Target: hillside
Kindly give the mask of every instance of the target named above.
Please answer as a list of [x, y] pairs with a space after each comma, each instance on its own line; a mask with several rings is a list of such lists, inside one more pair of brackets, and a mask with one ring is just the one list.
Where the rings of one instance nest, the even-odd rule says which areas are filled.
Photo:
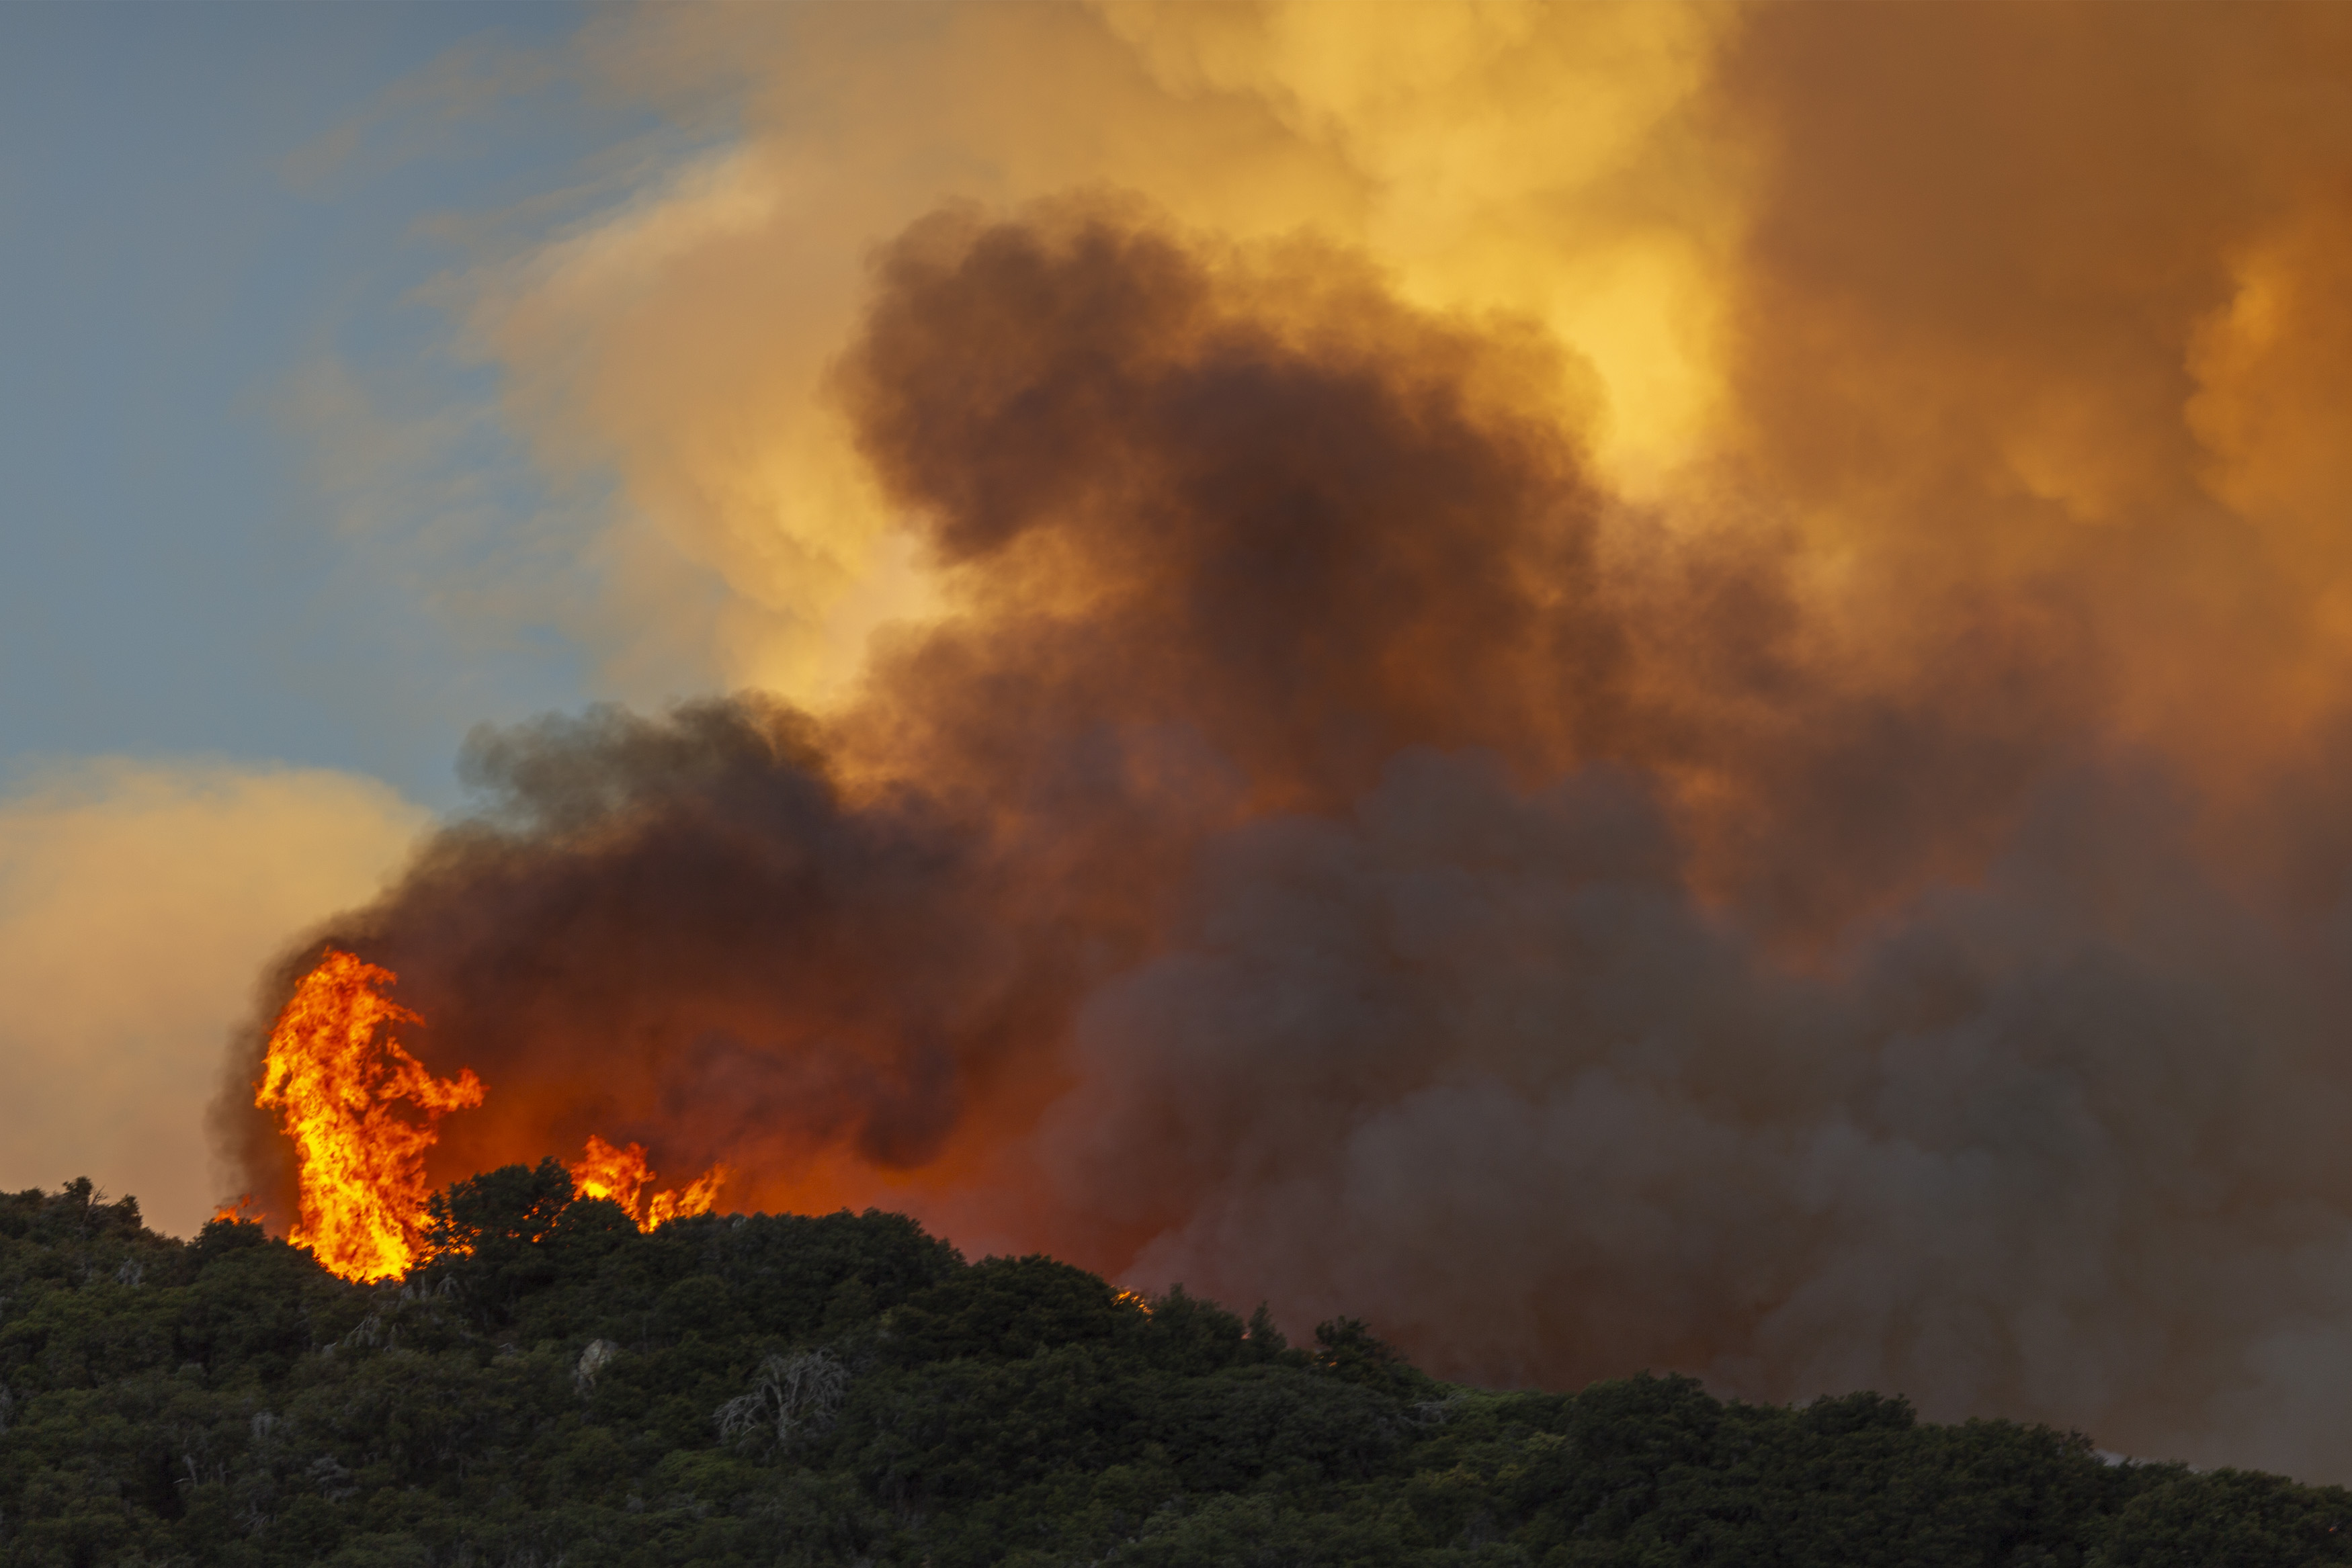
[[1309, 1347], [1177, 1291], [1147, 1303], [1048, 1258], [964, 1260], [902, 1216], [697, 1216], [642, 1235], [613, 1203], [580, 1198], [552, 1161], [480, 1176], [435, 1200], [434, 1258], [400, 1283], [349, 1284], [253, 1225], [217, 1220], [186, 1244], [143, 1229], [135, 1201], [102, 1203], [88, 1183], [0, 1197], [0, 1563], [12, 1564], [531, 1565], [804, 1563], [979, 1564], [1968, 1564], [2240, 1568], [2351, 1560], [2352, 1494], [2256, 1473], [2101, 1463], [2083, 1437], [2000, 1421], [1923, 1426], [1903, 1402], [1865, 1393], [1792, 1409], [1718, 1403], [1689, 1378], [1641, 1376], [1568, 1395], [1484, 1392], [1434, 1384], [1349, 1320], [1323, 1326]]

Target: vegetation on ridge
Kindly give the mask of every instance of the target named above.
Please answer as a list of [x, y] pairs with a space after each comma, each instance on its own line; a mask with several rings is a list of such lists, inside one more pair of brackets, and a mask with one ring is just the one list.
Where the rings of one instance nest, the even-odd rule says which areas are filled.
[[1904, 1402], [1864, 1393], [1795, 1409], [1718, 1403], [1689, 1378], [1641, 1376], [1565, 1395], [1482, 1392], [1437, 1385], [1348, 1319], [1294, 1350], [1261, 1312], [1249, 1322], [1176, 1290], [1146, 1304], [1045, 1257], [966, 1261], [899, 1215], [698, 1216], [644, 1234], [609, 1200], [579, 1198], [555, 1162], [485, 1174], [436, 1197], [429, 1259], [400, 1283], [352, 1285], [253, 1225], [217, 1220], [186, 1244], [143, 1229], [135, 1202], [104, 1203], [86, 1182], [0, 1197], [0, 1564], [682, 1565], [736, 1563], [1439, 1565], [1855, 1564], [2249, 1568], [2352, 1560], [2352, 1494], [2255, 1473], [2102, 1463], [2082, 1437], [2000, 1421], [1922, 1426]]

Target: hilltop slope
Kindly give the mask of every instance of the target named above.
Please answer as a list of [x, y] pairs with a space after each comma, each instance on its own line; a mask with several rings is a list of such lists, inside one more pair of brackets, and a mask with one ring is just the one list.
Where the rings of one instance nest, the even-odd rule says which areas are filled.
[[1045, 1257], [967, 1261], [898, 1215], [696, 1217], [642, 1235], [611, 1202], [576, 1198], [560, 1166], [479, 1176], [436, 1199], [436, 1257], [401, 1282], [350, 1284], [253, 1225], [217, 1220], [186, 1244], [143, 1229], [135, 1202], [102, 1203], [86, 1183], [0, 1197], [0, 1564], [1972, 1564], [2254, 1567], [2351, 1560], [2352, 1494], [2256, 1473], [2101, 1463], [2084, 1437], [2000, 1421], [1923, 1426], [1902, 1401], [1863, 1393], [1796, 1410], [1719, 1403], [1689, 1378], [1641, 1376], [1568, 1395], [1483, 1392], [1435, 1385], [1350, 1320], [1323, 1325], [1309, 1349], [1178, 1290], [1148, 1303]]

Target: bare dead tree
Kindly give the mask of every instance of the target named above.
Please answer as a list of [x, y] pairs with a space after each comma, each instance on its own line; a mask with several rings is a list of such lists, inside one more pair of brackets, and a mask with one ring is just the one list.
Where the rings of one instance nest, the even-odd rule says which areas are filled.
[[778, 1447], [787, 1446], [797, 1437], [814, 1436], [829, 1426], [845, 1398], [850, 1380], [848, 1367], [824, 1349], [767, 1356], [756, 1373], [751, 1391], [722, 1405], [713, 1415], [722, 1438], [731, 1440], [764, 1433], [772, 1426]]

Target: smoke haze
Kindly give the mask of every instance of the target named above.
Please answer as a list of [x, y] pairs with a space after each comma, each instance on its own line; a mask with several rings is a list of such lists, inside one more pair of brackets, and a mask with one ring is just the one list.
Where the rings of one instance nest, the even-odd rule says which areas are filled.
[[[688, 100], [724, 78], [741, 94], [738, 139], [599, 226], [467, 279], [467, 318], [553, 467], [611, 466], [623, 499], [598, 551], [667, 562], [626, 618], [649, 645], [701, 638], [714, 679], [747, 695], [479, 733], [464, 761], [483, 809], [434, 839], [397, 888], [287, 956], [275, 993], [328, 940], [397, 971], [425, 1061], [481, 1073], [488, 1101], [442, 1124], [441, 1177], [609, 1138], [644, 1141], [667, 1176], [728, 1163], [730, 1206], [908, 1207], [974, 1250], [1045, 1248], [1149, 1288], [1174, 1281], [1298, 1324], [1359, 1312], [1444, 1376], [1563, 1385], [1656, 1365], [1771, 1400], [1874, 1385], [1941, 1417], [1997, 1413], [2082, 1427], [2110, 1448], [2352, 1479], [2352, 1178], [2343, 800], [2347, 379], [2352, 24], [2325, 9], [1269, 7], [660, 10], [602, 28], [587, 45], [621, 89]], [[250, 1052], [223, 1101], [247, 1169], [283, 1206], [285, 1159], [266, 1123], [237, 1113]]]
[[217, 1161], [208, 1159], [201, 1120], [189, 1113], [215, 1090], [219, 1048], [247, 1020], [254, 972], [282, 946], [287, 932], [380, 891], [430, 819], [375, 780], [324, 770], [107, 759], [41, 771], [0, 798], [0, 992], [9, 1002], [0, 1026], [0, 1186], [52, 1187], [86, 1173], [113, 1194], [137, 1196], [151, 1225], [184, 1235], [201, 1225], [223, 1193]]

